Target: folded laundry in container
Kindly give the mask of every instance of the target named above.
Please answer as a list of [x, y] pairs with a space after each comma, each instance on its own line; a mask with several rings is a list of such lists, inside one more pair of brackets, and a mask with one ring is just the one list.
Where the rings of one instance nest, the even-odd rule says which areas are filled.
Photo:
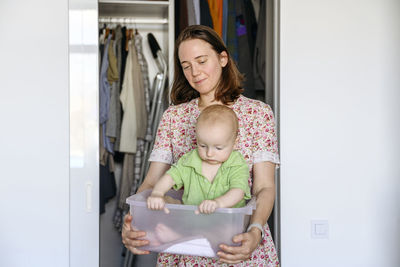
[[[142, 247], [142, 249], [157, 252], [164, 252], [212, 257], [216, 256], [220, 244], [232, 245], [238, 245], [232, 242], [232, 237], [245, 231], [252, 213], [256, 206], [255, 198], [252, 198], [245, 207], [239, 208], [220, 208], [211, 214], [200, 214], [196, 215], [197, 206], [192, 205], [174, 204], [165, 204], [170, 211], [167, 215], [164, 211], [152, 210], [148, 209], [146, 203], [147, 198], [150, 194], [152, 190], [147, 190], [127, 198], [127, 202], [130, 206], [130, 212], [133, 217], [132, 224], [135, 228], [146, 232], [145, 239], [151, 241], [149, 245]], [[176, 199], [181, 199], [182, 191], [169, 190], [166, 194]]]

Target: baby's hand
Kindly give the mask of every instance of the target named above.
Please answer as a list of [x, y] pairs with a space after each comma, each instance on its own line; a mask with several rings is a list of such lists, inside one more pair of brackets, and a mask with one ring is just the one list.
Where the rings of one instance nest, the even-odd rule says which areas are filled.
[[169, 214], [169, 210], [165, 207], [165, 202], [164, 197], [156, 196], [149, 196], [147, 199], [147, 206], [149, 209], [156, 210], [160, 210], [164, 209], [165, 213]]
[[214, 212], [219, 206], [217, 202], [218, 201], [212, 200], [205, 200], [199, 205], [198, 210], [195, 211], [196, 214], [203, 213], [209, 214]]

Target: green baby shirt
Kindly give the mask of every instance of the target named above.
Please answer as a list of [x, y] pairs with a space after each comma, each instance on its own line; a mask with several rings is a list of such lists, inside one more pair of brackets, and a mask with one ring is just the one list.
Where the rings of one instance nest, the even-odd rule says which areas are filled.
[[246, 205], [245, 200], [246, 200], [251, 198], [250, 189], [248, 184], [249, 172], [248, 165], [239, 151], [233, 151], [227, 161], [224, 162], [220, 167], [212, 183], [202, 175], [202, 161], [196, 148], [181, 157], [175, 165], [174, 163], [167, 172], [173, 179], [175, 183], [174, 189], [178, 190], [184, 186], [184, 192], [182, 198], [182, 203], [190, 205], [198, 205], [204, 200], [211, 200], [221, 196], [233, 188], [239, 188], [243, 190], [245, 194], [244, 198], [233, 207], [242, 207]]

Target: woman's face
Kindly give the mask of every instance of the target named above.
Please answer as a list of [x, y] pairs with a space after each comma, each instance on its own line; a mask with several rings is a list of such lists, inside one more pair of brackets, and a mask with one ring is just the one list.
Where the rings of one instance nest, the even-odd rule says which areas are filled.
[[215, 50], [213, 50], [210, 44], [200, 39], [192, 39], [184, 41], [180, 44], [178, 54], [182, 69], [185, 76], [190, 85], [202, 96], [208, 95], [213, 96], [222, 73], [222, 67], [226, 66], [227, 62], [227, 54], [224, 50], [221, 54], [217, 54]]

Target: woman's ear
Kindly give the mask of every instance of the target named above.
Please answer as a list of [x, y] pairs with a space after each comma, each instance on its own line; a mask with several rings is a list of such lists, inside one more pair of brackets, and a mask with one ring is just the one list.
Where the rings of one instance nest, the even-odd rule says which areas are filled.
[[234, 146], [236, 146], [239, 142], [239, 136], [237, 133], [237, 135], [234, 142]]
[[222, 51], [219, 56], [220, 58], [220, 63], [222, 67], [225, 67], [227, 65], [228, 61], [228, 55], [226, 51]]

